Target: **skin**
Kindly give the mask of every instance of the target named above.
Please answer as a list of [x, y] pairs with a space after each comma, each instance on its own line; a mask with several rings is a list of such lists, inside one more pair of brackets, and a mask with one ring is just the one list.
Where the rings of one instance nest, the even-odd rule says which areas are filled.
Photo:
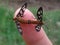
[[[43, 28], [41, 27], [40, 31], [38, 32], [35, 28], [35, 26], [38, 24], [24, 24], [20, 23], [20, 25], [22, 29], [23, 32], [22, 37], [23, 39], [26, 43], [26, 45], [53, 45], [46, 34]], [[26, 9], [22, 18], [22, 19], [27, 20], [32, 20], [36, 21], [36, 19], [32, 13], [27, 9]], [[14, 20], [16, 17], [16, 16], [18, 13], [20, 9], [21, 8], [17, 9], [14, 15]]]

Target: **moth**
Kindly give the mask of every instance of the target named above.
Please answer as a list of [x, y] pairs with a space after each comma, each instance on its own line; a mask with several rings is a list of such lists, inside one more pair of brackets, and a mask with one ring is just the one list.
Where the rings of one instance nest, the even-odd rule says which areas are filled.
[[[18, 30], [20, 32], [21, 35], [23, 32], [21, 26], [20, 26], [20, 23], [22, 23], [21, 20], [23, 20], [24, 25], [26, 23], [26, 24], [38, 24], [35, 26], [36, 31], [38, 31], [38, 32], [40, 31], [42, 25], [43, 25], [43, 21], [42, 20], [43, 18], [42, 17], [43, 17], [43, 8], [41, 7], [38, 10], [36, 15], [37, 15], [37, 21], [33, 21], [33, 20], [25, 20], [21, 18], [21, 17], [23, 17], [23, 15], [26, 9], [27, 9], [27, 3], [25, 3], [24, 5], [23, 4], [18, 14], [17, 14], [17, 20], [15, 20], [16, 26], [17, 26]], [[20, 17], [20, 18], [19, 17]], [[25, 21], [25, 22], [24, 22]]]

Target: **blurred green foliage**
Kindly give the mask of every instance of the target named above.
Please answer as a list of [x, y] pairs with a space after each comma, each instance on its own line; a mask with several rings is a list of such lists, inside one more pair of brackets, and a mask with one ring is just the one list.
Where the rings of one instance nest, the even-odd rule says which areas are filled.
[[[13, 8], [9, 8], [2, 6], [0, 6], [0, 45], [25, 45], [25, 44], [20, 34], [19, 34], [15, 24], [13, 20], [14, 10]], [[52, 41], [54, 45], [60, 45], [60, 28], [57, 23], [58, 22], [60, 22], [60, 10], [54, 10], [50, 11], [44, 11], [43, 16], [43, 21], [46, 23], [41, 27], [43, 27], [51, 41]], [[34, 12], [33, 13], [36, 17], [37, 8], [33, 7], [32, 7], [28, 9], [32, 11], [30, 12]]]

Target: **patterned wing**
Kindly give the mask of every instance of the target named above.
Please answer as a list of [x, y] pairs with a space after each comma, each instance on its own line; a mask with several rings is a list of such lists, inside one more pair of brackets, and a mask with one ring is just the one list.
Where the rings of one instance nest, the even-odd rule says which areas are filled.
[[[25, 3], [21, 8], [18, 14], [17, 13], [17, 18], [19, 16], [23, 17], [24, 12], [27, 7], [27, 3]], [[22, 31], [23, 33], [21, 26], [20, 27], [20, 22], [16, 20], [15, 22], [18, 30], [21, 35], [22, 35]]]
[[24, 12], [27, 7], [27, 3], [25, 3], [21, 8], [17, 16], [18, 17], [19, 16], [23, 17]]
[[[43, 9], [44, 8], [40, 7], [37, 12], [37, 19], [41, 22], [42, 22], [43, 10]], [[35, 27], [38, 32], [40, 31], [42, 24], [39, 24]]]

